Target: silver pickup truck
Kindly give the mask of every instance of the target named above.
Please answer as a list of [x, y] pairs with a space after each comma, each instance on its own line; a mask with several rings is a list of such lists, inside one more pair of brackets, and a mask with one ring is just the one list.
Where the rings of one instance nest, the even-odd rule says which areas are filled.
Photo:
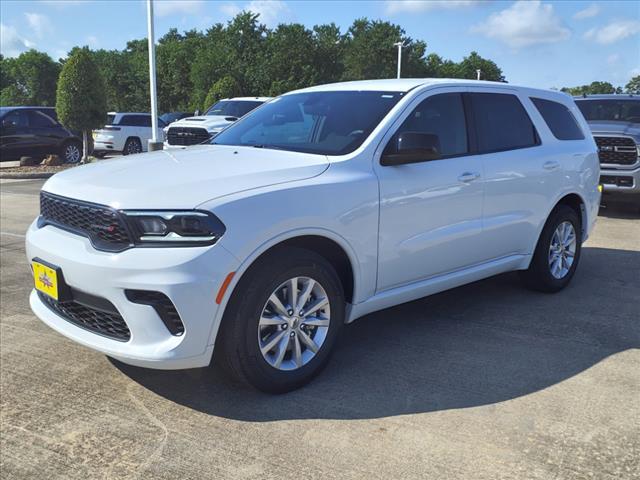
[[640, 207], [640, 97], [628, 94], [619, 95], [591, 95], [574, 98], [590, 127], [597, 145], [601, 167], [600, 181], [603, 186], [604, 200], [611, 198], [635, 204]]

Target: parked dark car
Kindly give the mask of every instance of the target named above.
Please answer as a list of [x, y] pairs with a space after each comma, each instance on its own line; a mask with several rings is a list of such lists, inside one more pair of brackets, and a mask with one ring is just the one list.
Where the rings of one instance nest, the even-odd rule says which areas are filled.
[[60, 155], [66, 163], [76, 163], [82, 158], [82, 142], [76, 134], [62, 126], [56, 119], [55, 109], [51, 107], [0, 107], [0, 161], [18, 160], [22, 157], [28, 157], [43, 158], [47, 155], [52, 154]]

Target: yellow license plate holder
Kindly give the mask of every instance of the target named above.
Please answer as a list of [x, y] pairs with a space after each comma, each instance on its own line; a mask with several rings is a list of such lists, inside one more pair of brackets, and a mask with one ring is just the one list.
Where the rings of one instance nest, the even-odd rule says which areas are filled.
[[59, 299], [59, 282], [57, 269], [42, 263], [33, 259], [32, 264], [35, 288], [39, 291], [57, 300]]

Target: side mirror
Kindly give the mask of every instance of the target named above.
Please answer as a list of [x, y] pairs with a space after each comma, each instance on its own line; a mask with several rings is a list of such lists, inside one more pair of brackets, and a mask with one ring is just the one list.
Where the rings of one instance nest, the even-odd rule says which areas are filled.
[[402, 132], [389, 142], [382, 155], [381, 161], [381, 165], [386, 166], [391, 166], [422, 162], [432, 160], [440, 159], [440, 146], [439, 137], [433, 134], [418, 132]]

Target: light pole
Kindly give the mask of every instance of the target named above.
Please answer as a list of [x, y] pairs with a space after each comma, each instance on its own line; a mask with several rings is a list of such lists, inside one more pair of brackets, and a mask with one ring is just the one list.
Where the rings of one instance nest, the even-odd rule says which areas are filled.
[[480, 80], [481, 74], [481, 69], [476, 69], [477, 79], [478, 80]]
[[394, 43], [394, 45], [398, 48], [397, 67], [397, 79], [401, 78], [401, 68], [402, 48], [405, 47], [405, 46], [402, 41]]
[[152, 137], [148, 142], [148, 151], [161, 150], [163, 146], [163, 142], [158, 140], [157, 134], [158, 126], [157, 94], [156, 83], [155, 47], [154, 34], [153, 0], [147, 0], [148, 30], [148, 42], [149, 64], [150, 86], [151, 113]]

